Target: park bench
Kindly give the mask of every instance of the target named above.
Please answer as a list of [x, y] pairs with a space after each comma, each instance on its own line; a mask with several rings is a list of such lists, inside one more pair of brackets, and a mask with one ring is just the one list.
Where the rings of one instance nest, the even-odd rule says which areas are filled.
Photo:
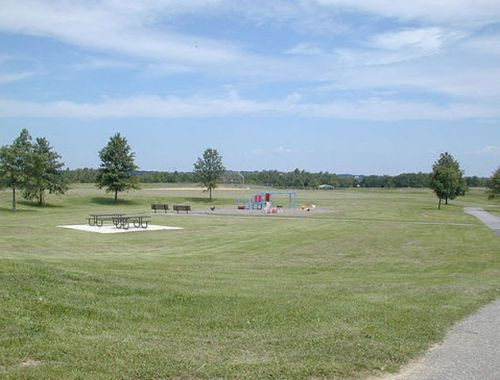
[[191, 206], [189, 205], [173, 205], [173, 210], [179, 213], [179, 211], [186, 211], [184, 212], [189, 213], [190, 210], [191, 212]]
[[150, 216], [133, 216], [123, 215], [114, 218], [113, 222], [117, 228], [122, 229], [129, 229], [132, 222], [135, 228], [148, 228], [149, 222], [151, 218]]
[[115, 226], [118, 225], [114, 222], [116, 222], [116, 218], [123, 216], [125, 214], [90, 214], [88, 218], [87, 218], [89, 226], [95, 226], [102, 227], [105, 221], [112, 221]]
[[151, 204], [151, 208], [156, 214], [157, 210], [164, 210], [166, 214], [168, 210], [169, 209], [168, 204]]

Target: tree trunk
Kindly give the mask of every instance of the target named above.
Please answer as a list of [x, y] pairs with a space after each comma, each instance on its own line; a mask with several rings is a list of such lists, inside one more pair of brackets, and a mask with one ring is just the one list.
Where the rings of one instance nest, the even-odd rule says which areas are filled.
[[441, 203], [442, 199], [440, 198], [439, 197], [438, 207], [439, 211], [441, 208]]
[[44, 198], [43, 197], [44, 195], [43, 190], [40, 189], [39, 192], [39, 206], [43, 206], [44, 202]]
[[212, 187], [209, 187], [209, 199], [211, 203], [212, 201]]
[[445, 204], [448, 205], [448, 196], [446, 196], [445, 199]]
[[119, 191], [115, 190], [114, 201], [116, 204], [117, 200], [117, 196], [118, 192]]
[[12, 189], [12, 211], [16, 212], [16, 189], [14, 186]]

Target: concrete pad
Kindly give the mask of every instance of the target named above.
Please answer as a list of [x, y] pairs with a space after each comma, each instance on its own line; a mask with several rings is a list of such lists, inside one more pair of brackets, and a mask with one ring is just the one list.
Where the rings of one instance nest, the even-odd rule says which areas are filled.
[[124, 233], [133, 232], [145, 232], [156, 231], [177, 230], [181, 230], [184, 228], [159, 225], [149, 225], [147, 229], [143, 228], [136, 228], [132, 226], [127, 230], [123, 229], [119, 229], [112, 225], [104, 225], [101, 227], [85, 225], [62, 225], [57, 227], [97, 233], [106, 234]]

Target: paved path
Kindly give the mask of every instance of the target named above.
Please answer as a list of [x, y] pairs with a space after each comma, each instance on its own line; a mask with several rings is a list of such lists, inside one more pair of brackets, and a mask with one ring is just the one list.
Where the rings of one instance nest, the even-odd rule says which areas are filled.
[[494, 302], [484, 307], [478, 312], [458, 324], [449, 331], [442, 344], [436, 346], [429, 350], [422, 359], [407, 366], [398, 374], [381, 377], [386, 380], [500, 380], [500, 298]]
[[500, 217], [495, 216], [487, 212], [480, 208], [475, 208], [467, 207], [463, 210], [469, 214], [476, 217], [496, 233], [496, 235], [500, 236]]

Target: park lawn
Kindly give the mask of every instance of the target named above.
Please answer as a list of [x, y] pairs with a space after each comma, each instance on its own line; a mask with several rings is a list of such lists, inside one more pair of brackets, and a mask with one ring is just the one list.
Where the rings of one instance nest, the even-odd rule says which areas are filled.
[[[331, 209], [333, 213], [301, 218], [282, 217], [194, 216], [154, 216], [154, 223], [181, 227], [185, 230], [104, 235], [61, 229], [57, 225], [82, 223], [90, 212], [146, 213], [151, 202], [190, 203], [194, 208], [209, 209], [202, 192], [139, 191], [124, 195], [118, 205], [113, 205], [104, 193], [89, 186], [80, 185], [61, 198], [48, 197], [50, 204], [43, 209], [24, 202], [16, 214], [9, 212], [9, 192], [0, 193], [0, 377], [25, 378], [260, 378], [361, 377], [380, 372], [393, 372], [443, 338], [450, 325], [500, 295], [500, 240], [476, 219], [462, 212], [464, 205], [498, 205], [479, 192], [473, 192], [438, 211], [435, 197], [427, 190], [384, 190], [300, 191], [299, 203]], [[234, 207], [235, 191], [216, 192], [215, 207]]]
[[500, 217], [500, 206], [493, 205], [489, 205], [491, 206], [484, 208], [485, 210], [494, 215]]

